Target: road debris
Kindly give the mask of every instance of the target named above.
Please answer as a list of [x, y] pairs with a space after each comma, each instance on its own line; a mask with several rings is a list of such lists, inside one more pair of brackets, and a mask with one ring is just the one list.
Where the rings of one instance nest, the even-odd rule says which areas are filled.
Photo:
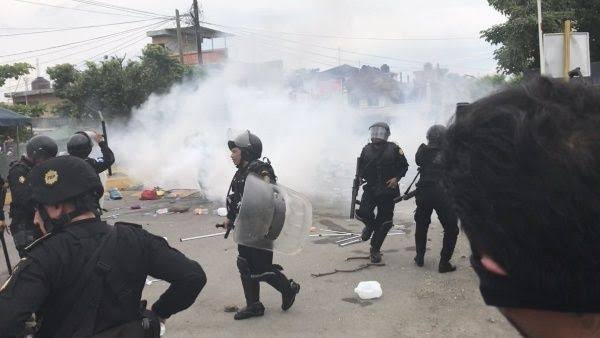
[[194, 209], [194, 214], [197, 215], [203, 215], [208, 214], [208, 209], [202, 208], [198, 208]]
[[190, 207], [176, 206], [175, 206], [168, 208], [169, 213], [170, 212], [177, 213], [184, 213], [189, 211], [190, 209]]
[[194, 240], [199, 239], [215, 237], [217, 236], [224, 235], [227, 233], [225, 232], [220, 232], [218, 233], [211, 234], [205, 235], [197, 236], [186, 238], [180, 238], [181, 243], [182, 242]]
[[365, 300], [379, 298], [382, 296], [382, 291], [381, 284], [376, 281], [361, 281], [354, 290], [354, 291], [361, 299]]
[[344, 273], [348, 273], [362, 271], [360, 270], [366, 269], [372, 266], [385, 266], [385, 263], [369, 263], [361, 265], [354, 269], [335, 269], [334, 271], [330, 272], [321, 273], [311, 274], [311, 276], [316, 278], [324, 276], [332, 275], [339, 272]]
[[156, 214], [160, 214], [159, 215], [163, 214], [167, 214], [169, 211], [169, 209], [167, 208], [163, 208], [156, 210]]
[[226, 305], [224, 308], [224, 312], [229, 313], [237, 312], [239, 309], [240, 308], [236, 305]]
[[109, 194], [109, 198], [112, 200], [120, 200], [124, 198], [117, 188], [112, 188], [108, 191]]

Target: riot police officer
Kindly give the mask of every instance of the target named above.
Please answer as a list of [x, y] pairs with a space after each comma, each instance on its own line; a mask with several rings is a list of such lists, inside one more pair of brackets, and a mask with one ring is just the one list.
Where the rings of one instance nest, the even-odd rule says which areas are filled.
[[[282, 303], [281, 307], [285, 312], [293, 305], [296, 295], [300, 289], [300, 285], [287, 277], [281, 272], [282, 267], [273, 263], [273, 252], [268, 250], [250, 247], [239, 244], [238, 251], [237, 265], [241, 276], [241, 280], [246, 301], [246, 306], [238, 311], [233, 318], [237, 320], [264, 315], [265, 308], [259, 299], [260, 287], [259, 281], [266, 282], [282, 294]], [[262, 141], [248, 130], [227, 143], [231, 152], [231, 158], [234, 164], [238, 169], [232, 180], [227, 197], [227, 218], [224, 224], [227, 229], [231, 229], [237, 217], [244, 190], [246, 178], [252, 173], [271, 183], [275, 183], [276, 177], [273, 169], [268, 160], [264, 162], [260, 160], [262, 153]]]
[[[44, 337], [89, 337], [102, 332], [105, 336], [136, 337], [158, 337], [161, 323], [172, 315], [191, 306], [206, 282], [206, 277], [200, 265], [169, 246], [164, 238], [150, 234], [136, 224], [120, 223], [110, 226], [98, 218], [99, 199], [104, 191], [97, 174], [89, 164], [74, 156], [61, 156], [47, 161], [33, 168], [28, 178], [32, 191], [32, 197], [36, 204], [36, 222], [45, 235], [26, 249], [25, 257], [20, 261], [11, 277], [0, 291], [0, 337], [18, 335], [33, 311], [42, 320], [38, 335]], [[166, 281], [171, 285], [153, 305], [150, 311], [139, 305], [147, 274]]]
[[[394, 198], [400, 194], [398, 184], [401, 178], [405, 176], [408, 169], [408, 163], [401, 148], [396, 144], [388, 141], [390, 130], [388, 123], [380, 122], [370, 126], [371, 142], [364, 147], [359, 158], [359, 176], [366, 181], [359, 208], [356, 214], [357, 218], [365, 224], [362, 234], [362, 240], [366, 241], [371, 238], [370, 258], [373, 263], [379, 263], [381, 259], [381, 248], [389, 230], [393, 227]], [[377, 207], [377, 215], [373, 212]]]
[[40, 135], [30, 139], [26, 146], [26, 154], [18, 160], [11, 163], [7, 178], [11, 193], [12, 200], [9, 213], [11, 218], [11, 223], [10, 228], [16, 248], [22, 258], [25, 246], [26, 247], [40, 237], [39, 229], [33, 224], [34, 212], [34, 206], [31, 201], [31, 192], [27, 181], [27, 177], [32, 168], [37, 165], [50, 158], [55, 157], [58, 151], [58, 147], [55, 141], [48, 136]]
[[69, 140], [67, 144], [67, 149], [69, 154], [83, 159], [91, 165], [98, 174], [105, 171], [114, 164], [115, 160], [114, 154], [101, 134], [93, 133], [94, 140], [99, 146], [102, 153], [102, 157], [95, 159], [89, 157], [93, 147], [92, 137], [86, 132], [80, 131], [73, 135]]
[[416, 223], [415, 239], [416, 247], [416, 255], [414, 259], [418, 266], [423, 266], [427, 240], [427, 234], [433, 210], [435, 210], [444, 230], [443, 243], [438, 270], [441, 273], [456, 271], [456, 267], [450, 263], [459, 233], [457, 217], [451, 207], [445, 192], [440, 185], [443, 173], [442, 150], [446, 128], [441, 125], [434, 125], [427, 132], [427, 145], [421, 144], [416, 154], [416, 162], [419, 167], [420, 178], [416, 185], [416, 201], [417, 207], [414, 218]]

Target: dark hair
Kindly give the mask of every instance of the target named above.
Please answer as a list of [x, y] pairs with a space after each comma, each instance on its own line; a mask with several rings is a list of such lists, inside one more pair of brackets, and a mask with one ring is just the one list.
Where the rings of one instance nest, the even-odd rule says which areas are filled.
[[445, 184], [464, 231], [469, 238], [474, 255], [487, 254], [506, 270], [511, 282], [525, 290], [537, 290], [547, 297], [565, 297], [565, 302], [589, 301], [600, 294], [600, 90], [541, 78], [519, 88], [510, 89], [480, 100], [468, 106], [465, 112], [452, 121], [447, 133], [447, 146], [444, 152], [446, 169]]

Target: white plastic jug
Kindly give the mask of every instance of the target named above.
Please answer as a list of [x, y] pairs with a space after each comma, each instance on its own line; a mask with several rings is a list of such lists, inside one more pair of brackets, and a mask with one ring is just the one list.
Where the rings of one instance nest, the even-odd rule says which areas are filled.
[[376, 281], [362, 281], [358, 285], [353, 291], [362, 299], [371, 299], [378, 298], [382, 296], [382, 289], [380, 283]]

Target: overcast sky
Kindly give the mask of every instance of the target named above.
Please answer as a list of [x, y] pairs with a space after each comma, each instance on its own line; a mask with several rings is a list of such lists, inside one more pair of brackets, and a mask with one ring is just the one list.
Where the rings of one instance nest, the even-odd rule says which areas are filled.
[[[395, 72], [409, 72], [419, 69], [426, 62], [438, 63], [454, 72], [476, 76], [494, 72], [496, 65], [492, 57], [494, 47], [479, 38], [480, 31], [506, 19], [491, 8], [485, 0], [388, 0], [358, 1], [326, 0], [202, 0], [203, 21], [221, 25], [215, 28], [234, 33], [237, 37], [227, 40], [231, 59], [250, 62], [282, 59], [287, 69], [306, 67], [326, 69], [341, 62], [357, 66], [364, 64], [379, 66], [386, 62]], [[146, 30], [156, 27], [174, 26], [173, 22], [162, 23], [147, 16], [83, 4], [76, 0], [27, 0], [23, 1], [80, 9], [76, 10], [43, 6], [14, 0], [0, 0], [2, 7], [0, 15], [0, 64], [26, 61], [35, 66], [38, 58], [42, 70], [54, 64], [68, 62], [80, 65], [84, 60], [101, 58], [105, 54], [135, 57], [150, 38], [144, 38]], [[93, 0], [100, 2], [166, 15], [173, 15], [176, 8], [186, 13], [191, 5], [191, 0]], [[14, 36], [5, 35], [32, 32], [23, 28], [60, 28], [125, 22], [140, 21], [136, 23], [50, 33]], [[115, 34], [86, 44], [72, 45], [25, 54], [8, 55], [65, 44]], [[18, 82], [10, 80], [1, 91], [14, 90]], [[37, 76], [34, 70], [29, 78]], [[106, 13], [91, 13], [86, 10]]]

